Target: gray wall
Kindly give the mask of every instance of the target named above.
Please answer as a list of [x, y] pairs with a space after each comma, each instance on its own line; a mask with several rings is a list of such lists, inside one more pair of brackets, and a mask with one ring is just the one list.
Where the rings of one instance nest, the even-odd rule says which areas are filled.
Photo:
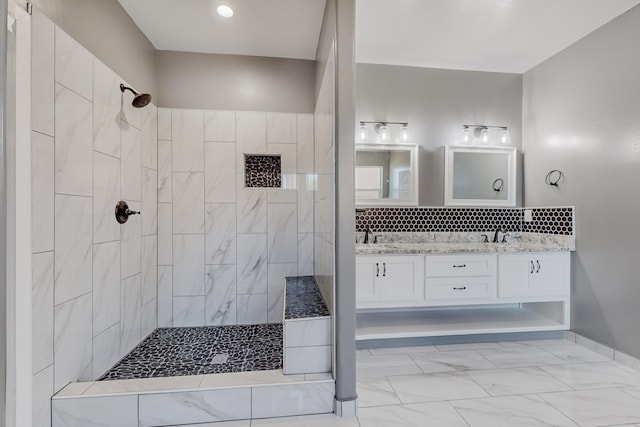
[[315, 61], [290, 59], [177, 52], [173, 51], [158, 51], [156, 56], [158, 69], [159, 85], [161, 89], [158, 100], [159, 106], [178, 108], [266, 111], [281, 112], [312, 113], [314, 108]]
[[[639, 41], [640, 37], [640, 7], [636, 7], [528, 72], [524, 76], [523, 119], [523, 137], [525, 172], [525, 201], [530, 206], [561, 205], [576, 205], [576, 220], [577, 252], [573, 258], [572, 329], [578, 333], [640, 358], [640, 309], [640, 282], [637, 266], [640, 255], [640, 196], [640, 63]], [[545, 175], [552, 169], [560, 169], [566, 178], [557, 189], [544, 184]]]
[[[38, 8], [56, 24], [86, 48], [106, 65], [122, 77], [138, 91], [151, 93], [154, 98], [158, 91], [157, 73], [155, 66], [155, 49], [116, 0], [31, 0], [34, 6]], [[23, 7], [26, 7], [26, 0], [13, 0]]]
[[419, 204], [425, 206], [438, 206], [444, 203], [444, 162], [442, 146], [460, 144], [463, 124], [479, 124], [508, 126], [513, 146], [521, 148], [522, 102], [522, 75], [516, 74], [480, 72], [368, 64], [356, 64], [356, 121], [386, 121], [409, 122], [410, 143], [420, 144]]

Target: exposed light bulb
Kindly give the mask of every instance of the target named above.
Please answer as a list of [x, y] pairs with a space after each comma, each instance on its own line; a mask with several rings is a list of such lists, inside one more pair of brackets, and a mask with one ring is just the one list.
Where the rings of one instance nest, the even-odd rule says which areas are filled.
[[226, 5], [221, 5], [217, 7], [217, 13], [221, 16], [225, 18], [229, 18], [233, 16], [234, 12], [232, 8]]
[[386, 123], [381, 123], [377, 126], [379, 126], [379, 134], [382, 141], [387, 141], [389, 137], [388, 127]]
[[463, 126], [463, 143], [465, 144], [469, 144], [470, 138], [470, 131], [468, 126]]
[[483, 127], [481, 131], [481, 138], [482, 144], [488, 144], [489, 138], [489, 130], [487, 127]]
[[409, 141], [408, 140], [408, 124], [404, 124], [403, 123], [401, 132], [402, 140], [405, 142]]
[[360, 140], [363, 141], [366, 139], [366, 124], [363, 122], [361, 122], [360, 125]]
[[500, 138], [500, 142], [505, 145], [510, 144], [510, 137], [509, 132], [507, 127], [505, 127], [501, 129]]

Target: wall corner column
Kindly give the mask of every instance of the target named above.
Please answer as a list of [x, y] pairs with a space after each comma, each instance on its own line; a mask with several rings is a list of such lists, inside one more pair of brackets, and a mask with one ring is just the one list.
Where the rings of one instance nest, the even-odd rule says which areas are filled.
[[355, 210], [354, 182], [355, 132], [354, 128], [355, 118], [355, 0], [336, 0], [336, 51], [337, 64], [336, 68], [335, 125], [335, 267], [336, 379], [336, 414], [343, 416], [354, 416], [357, 409], [355, 334]]

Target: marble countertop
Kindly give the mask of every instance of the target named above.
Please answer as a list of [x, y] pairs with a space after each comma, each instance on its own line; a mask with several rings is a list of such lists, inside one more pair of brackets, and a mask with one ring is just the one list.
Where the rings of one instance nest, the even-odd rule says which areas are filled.
[[393, 236], [380, 236], [379, 243], [356, 243], [356, 254], [364, 255], [387, 254], [445, 254], [468, 253], [507, 253], [530, 252], [546, 252], [571, 251], [575, 250], [575, 241], [573, 236], [566, 236], [530, 233], [519, 233], [503, 243], [484, 243], [474, 235], [464, 236], [457, 234], [454, 239], [447, 239], [442, 236], [429, 238], [433, 236], [418, 236], [414, 233], [408, 233], [404, 240], [397, 234]]

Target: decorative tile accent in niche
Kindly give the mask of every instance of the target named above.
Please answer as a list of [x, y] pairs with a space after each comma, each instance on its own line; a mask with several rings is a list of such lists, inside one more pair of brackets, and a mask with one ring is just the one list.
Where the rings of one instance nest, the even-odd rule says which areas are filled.
[[245, 187], [274, 188], [278, 188], [282, 187], [282, 178], [281, 155], [255, 155], [245, 154]]

